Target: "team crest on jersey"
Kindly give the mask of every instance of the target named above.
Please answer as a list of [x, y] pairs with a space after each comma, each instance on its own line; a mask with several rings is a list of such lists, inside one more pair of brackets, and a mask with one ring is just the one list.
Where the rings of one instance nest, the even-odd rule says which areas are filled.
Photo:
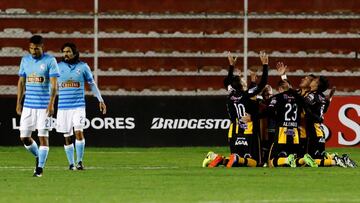
[[77, 69], [76, 72], [79, 76], [81, 74], [81, 70], [79, 69]]
[[46, 68], [45, 64], [41, 64], [40, 67], [41, 70], [45, 70], [45, 66]]

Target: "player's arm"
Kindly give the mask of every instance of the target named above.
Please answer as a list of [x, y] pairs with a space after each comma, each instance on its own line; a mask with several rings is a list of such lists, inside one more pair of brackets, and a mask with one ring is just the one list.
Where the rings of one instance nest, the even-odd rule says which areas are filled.
[[335, 85], [334, 88], [333, 86], [329, 94], [329, 95], [326, 96], [325, 102], [326, 102], [325, 104], [324, 113], [326, 113], [331, 102], [332, 98], [335, 93], [336, 89]]
[[[323, 121], [323, 117], [320, 115], [318, 115], [311, 110], [310, 105], [312, 103], [317, 101], [314, 101], [315, 98], [305, 97], [305, 98], [298, 94], [293, 94], [295, 95], [299, 105], [303, 108], [307, 117], [312, 120], [316, 123], [322, 123]], [[295, 93], [297, 92], [295, 90], [291, 90]]]
[[106, 106], [99, 90], [95, 82], [93, 81], [87, 83], [89, 84], [89, 85], [93, 94], [96, 96], [99, 102], [99, 107], [100, 111], [104, 114], [106, 114]]
[[263, 67], [262, 75], [259, 85], [255, 87], [248, 90], [247, 92], [249, 95], [249, 97], [252, 97], [260, 93], [266, 85], [267, 84], [268, 76], [268, 55], [264, 52], [260, 52], [260, 59], [262, 63]]
[[22, 111], [22, 102], [25, 90], [25, 79], [26, 81], [25, 77], [19, 77], [17, 88], [17, 100], [16, 111], [18, 115], [21, 115]]
[[271, 117], [275, 117], [278, 106], [278, 100], [276, 96], [276, 95], [270, 98], [270, 102], [269, 105], [268, 105], [264, 108], [263, 109], [263, 110], [259, 112], [259, 118]]
[[50, 77], [50, 86], [51, 84], [50, 91], [50, 99], [47, 110], [47, 113], [49, 117], [53, 115], [54, 113], [54, 105], [57, 92], [57, 77]]
[[230, 52], [228, 52], [228, 57], [229, 65], [228, 74], [226, 78], [224, 80], [224, 85], [227, 90], [228, 88], [228, 87], [231, 83], [231, 79], [233, 78], [234, 74], [234, 69], [237, 59], [236, 57], [232, 56]]
[[257, 81], [257, 70], [256, 68], [252, 69], [250, 67], [249, 71], [250, 75], [250, 82], [249, 89], [253, 88], [257, 86], [256, 79]]

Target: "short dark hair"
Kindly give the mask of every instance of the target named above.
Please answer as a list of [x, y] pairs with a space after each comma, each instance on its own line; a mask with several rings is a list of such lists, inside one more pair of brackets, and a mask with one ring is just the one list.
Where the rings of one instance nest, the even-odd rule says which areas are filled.
[[232, 78], [231, 85], [235, 90], [241, 91], [243, 88], [242, 84], [241, 83], [241, 78], [239, 76], [235, 76]]
[[29, 41], [31, 42], [29, 43], [38, 44], [36, 45], [43, 44], [43, 40], [44, 41], [42, 36], [38, 35], [35, 35], [31, 37]]
[[324, 76], [320, 76], [319, 79], [318, 90], [319, 92], [323, 92], [327, 90], [329, 87], [329, 83], [328, 79]]

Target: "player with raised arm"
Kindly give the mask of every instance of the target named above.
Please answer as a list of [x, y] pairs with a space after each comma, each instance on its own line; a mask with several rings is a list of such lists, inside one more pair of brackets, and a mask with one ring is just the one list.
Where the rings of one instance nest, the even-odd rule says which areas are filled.
[[229, 128], [228, 137], [231, 155], [228, 160], [224, 161], [225, 158], [210, 151], [203, 162], [203, 166], [214, 167], [223, 164], [228, 167], [245, 166], [256, 167], [260, 160], [260, 142], [257, 135], [255, 133], [258, 127], [255, 123], [258, 123], [258, 110], [256, 102], [250, 98], [260, 93], [267, 83], [268, 73], [268, 55], [261, 51], [260, 57], [263, 67], [263, 71], [260, 83], [255, 87], [245, 90], [242, 84], [240, 76], [233, 74], [236, 62], [236, 58], [232, 57], [229, 52], [228, 59], [230, 64], [228, 74], [224, 81], [225, 88], [228, 90], [229, 94], [227, 97], [227, 108], [230, 119], [232, 123]]
[[[18, 85], [16, 111], [18, 115], [21, 115], [20, 124], [20, 138], [26, 149], [36, 157], [36, 167], [33, 177], [41, 177], [43, 173], [49, 150], [49, 130], [51, 127], [51, 117], [54, 112], [54, 103], [56, 95], [57, 78], [59, 75], [59, 70], [55, 57], [43, 52], [44, 45], [42, 36], [35, 35], [30, 38], [29, 49], [30, 54], [23, 56], [20, 65]], [[37, 144], [31, 137], [32, 131], [37, 129], [40, 143], [40, 148]], [[22, 100], [25, 91], [24, 108], [22, 105]]]
[[[84, 170], [83, 160], [85, 145], [85, 140], [83, 132], [86, 117], [85, 108], [85, 82], [88, 83], [92, 91], [99, 101], [99, 109], [104, 115], [106, 112], [106, 106], [98, 88], [94, 80], [90, 69], [87, 63], [80, 61], [78, 51], [75, 44], [71, 43], [66, 43], [62, 46], [61, 50], [63, 57], [62, 61], [58, 63], [60, 71], [59, 84], [59, 97], [57, 117], [57, 132], [63, 133], [65, 138], [65, 143], [64, 148], [69, 164], [69, 170]], [[74, 152], [74, 147], [71, 136], [72, 136], [75, 130], [75, 145], [77, 158], [76, 162], [77, 164], [75, 169]]]

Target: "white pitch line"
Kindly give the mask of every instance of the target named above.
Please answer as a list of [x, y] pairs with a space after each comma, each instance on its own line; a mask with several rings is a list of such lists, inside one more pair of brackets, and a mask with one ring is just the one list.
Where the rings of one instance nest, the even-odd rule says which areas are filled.
[[[126, 166], [108, 167], [89, 166], [85, 168], [87, 169], [85, 170], [111, 170], [126, 169], [130, 169], [149, 170], [153, 170], [172, 169], [177, 169], [180, 167], [174, 166]], [[34, 169], [34, 167], [20, 166], [0, 166], [0, 170], [17, 170], [21, 171], [30, 170]], [[44, 169], [57, 170], [68, 170], [68, 168], [66, 167], [48, 166]]]

